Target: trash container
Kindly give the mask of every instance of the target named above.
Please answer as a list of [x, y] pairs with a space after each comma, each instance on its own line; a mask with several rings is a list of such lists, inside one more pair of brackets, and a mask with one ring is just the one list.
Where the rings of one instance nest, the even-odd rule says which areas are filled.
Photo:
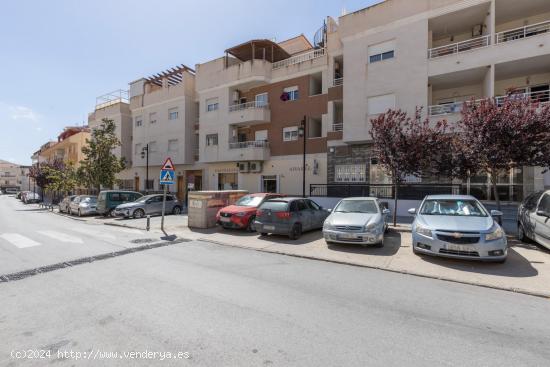
[[195, 228], [211, 228], [216, 226], [216, 214], [223, 207], [234, 204], [237, 200], [249, 192], [245, 190], [222, 190], [218, 191], [193, 191], [189, 192], [188, 217], [188, 227]]

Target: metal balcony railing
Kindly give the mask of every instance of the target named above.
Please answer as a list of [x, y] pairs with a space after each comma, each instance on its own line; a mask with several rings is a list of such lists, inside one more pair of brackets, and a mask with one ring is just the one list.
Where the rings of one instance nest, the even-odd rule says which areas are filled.
[[330, 131], [335, 132], [343, 131], [343, 123], [333, 123], [332, 126], [332, 130]]
[[343, 85], [343, 77], [339, 78], [335, 78], [333, 81], [333, 86], [338, 86]]
[[263, 101], [251, 101], [253, 102], [249, 102], [238, 104], [236, 104], [229, 106], [229, 112], [240, 111], [253, 108], [263, 108], [265, 109], [269, 108], [269, 104], [267, 102]]
[[495, 34], [495, 41], [497, 44], [530, 37], [541, 34], [550, 32], [550, 21], [543, 22], [518, 28], [504, 31]]
[[312, 60], [316, 59], [325, 55], [326, 53], [325, 48], [321, 48], [297, 55], [284, 60], [278, 61], [273, 63], [272, 66], [273, 69], [277, 69], [293, 65]]
[[459, 101], [451, 103], [436, 105], [428, 106], [428, 112], [429, 116], [434, 116], [450, 114], [457, 113], [461, 113], [464, 103], [469, 104], [473, 103], [477, 105], [482, 100], [480, 99], [472, 101]]
[[268, 141], [260, 140], [255, 141], [235, 142], [230, 142], [229, 145], [229, 149], [237, 149], [256, 148], [267, 148], [269, 145]]
[[467, 51], [478, 48], [487, 47], [490, 43], [490, 35], [483, 36], [456, 43], [429, 49], [428, 52], [428, 58], [430, 59], [448, 55], [455, 54]]
[[525, 93], [520, 93], [512, 94], [504, 96], [499, 96], [495, 97], [497, 105], [502, 105], [507, 97], [512, 99], [516, 98], [520, 99], [525, 98], [529, 98], [533, 102], [537, 102], [543, 104], [550, 103], [550, 90], [546, 90], [544, 91], [537, 91]]

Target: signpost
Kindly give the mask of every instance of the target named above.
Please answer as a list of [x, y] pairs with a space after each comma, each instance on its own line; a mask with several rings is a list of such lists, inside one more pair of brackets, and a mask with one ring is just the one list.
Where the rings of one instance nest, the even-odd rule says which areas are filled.
[[160, 174], [160, 184], [163, 185], [163, 197], [162, 212], [161, 225], [161, 229], [164, 233], [164, 220], [166, 204], [167, 185], [173, 185], [175, 177], [175, 171], [173, 163], [169, 156], [165, 161], [161, 169]]

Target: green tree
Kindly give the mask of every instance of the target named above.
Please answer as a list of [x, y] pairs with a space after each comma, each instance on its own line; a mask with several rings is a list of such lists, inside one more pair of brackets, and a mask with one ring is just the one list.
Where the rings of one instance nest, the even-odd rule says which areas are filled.
[[64, 194], [68, 194], [74, 191], [78, 184], [77, 172], [73, 165], [70, 163], [66, 165], [50, 166], [43, 167], [44, 171], [47, 178], [48, 183], [45, 190], [52, 192], [56, 192]]
[[89, 188], [94, 188], [99, 192], [102, 187], [112, 188], [116, 181], [116, 174], [125, 169], [125, 162], [123, 158], [119, 158], [113, 154], [113, 150], [122, 144], [115, 134], [116, 126], [113, 120], [104, 118], [98, 128], [92, 129], [91, 140], [87, 140], [87, 145], [82, 148], [82, 152], [86, 158], [80, 162], [81, 165], [78, 170], [78, 175], [83, 184]]

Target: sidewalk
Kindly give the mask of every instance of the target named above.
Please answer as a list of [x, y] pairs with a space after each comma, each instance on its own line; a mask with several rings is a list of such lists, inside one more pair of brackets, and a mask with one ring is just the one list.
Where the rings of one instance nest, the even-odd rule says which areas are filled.
[[[187, 228], [187, 215], [165, 216], [165, 230], [167, 234], [193, 240], [199, 240], [224, 245], [280, 254], [373, 268], [426, 277], [535, 295], [550, 298], [550, 252], [532, 244], [522, 243], [509, 236], [509, 256], [506, 264], [487, 263], [413, 255], [411, 247], [410, 224], [400, 224], [395, 228], [391, 228], [386, 237], [384, 248], [365, 247], [353, 245], [326, 245], [320, 230], [306, 233], [298, 241], [291, 241], [287, 237], [273, 235], [262, 237], [257, 234], [236, 230], [224, 230], [216, 228], [202, 230]], [[110, 219], [94, 219], [109, 225], [122, 226], [141, 229], [145, 229], [146, 219], [130, 220], [108, 218]], [[151, 230], [160, 233], [160, 217], [151, 217]]]

